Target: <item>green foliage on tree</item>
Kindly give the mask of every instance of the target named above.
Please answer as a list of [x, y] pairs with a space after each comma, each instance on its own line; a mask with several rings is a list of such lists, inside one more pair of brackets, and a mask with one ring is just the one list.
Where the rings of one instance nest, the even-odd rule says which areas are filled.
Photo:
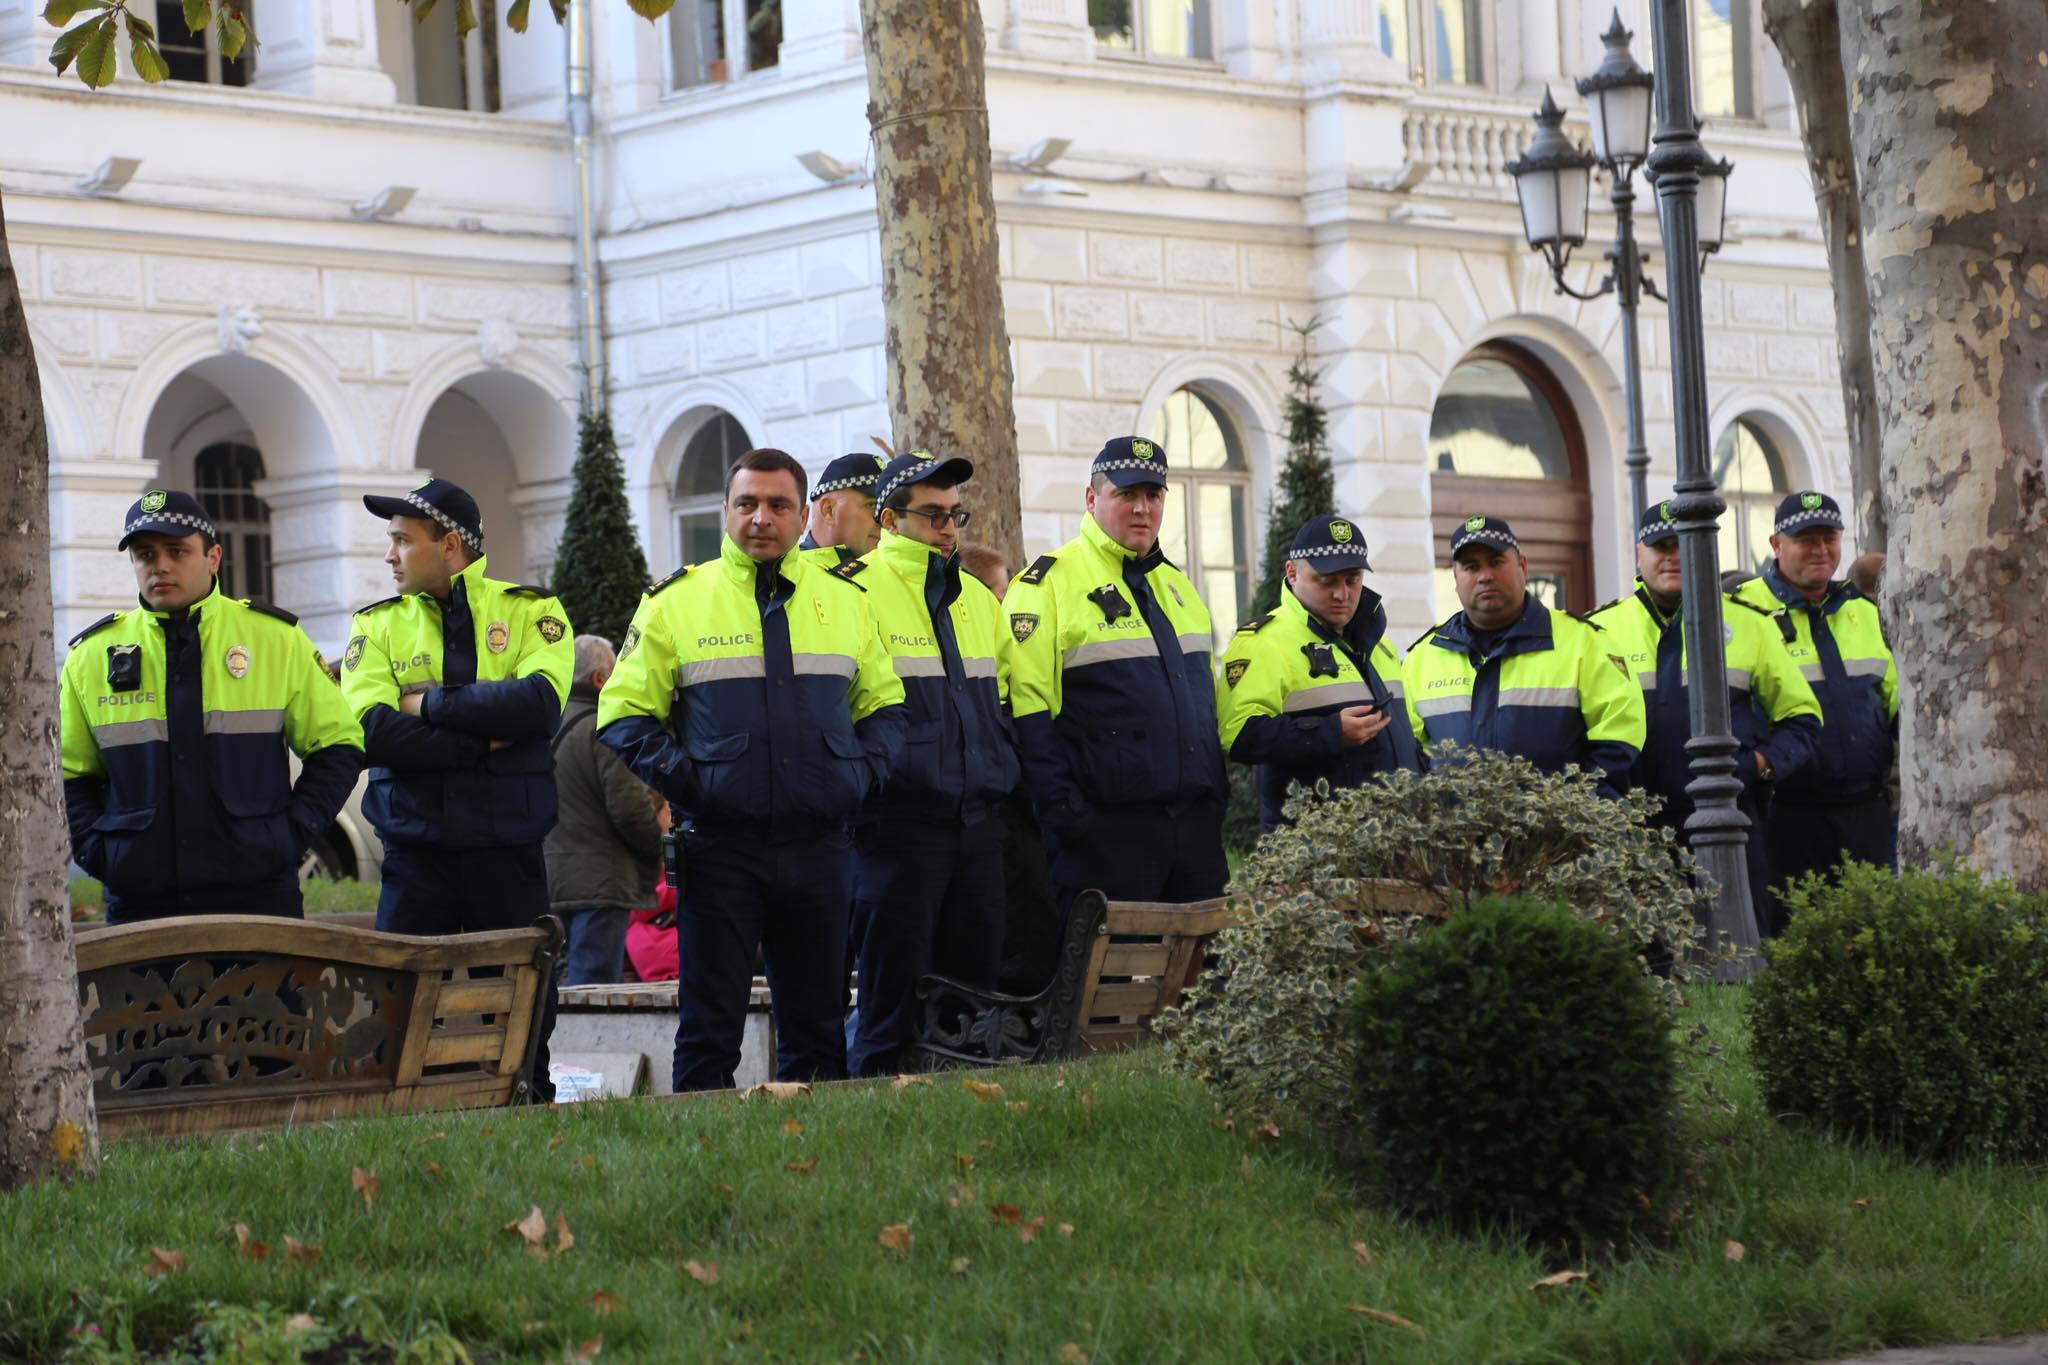
[[625, 489], [625, 477], [607, 409], [585, 407], [579, 417], [579, 450], [573, 473], [573, 490], [554, 570], [555, 589], [577, 634], [599, 634], [619, 646], [650, 578], [634, 527]]
[[1271, 611], [1279, 604], [1288, 549], [1302, 524], [1313, 517], [1336, 514], [1333, 468], [1327, 454], [1328, 414], [1318, 395], [1321, 373], [1314, 368], [1310, 348], [1312, 334], [1322, 326], [1322, 319], [1312, 316], [1306, 323], [1288, 323], [1298, 340], [1298, 349], [1288, 372], [1290, 391], [1285, 402], [1288, 448], [1269, 506], [1262, 570], [1248, 616]]

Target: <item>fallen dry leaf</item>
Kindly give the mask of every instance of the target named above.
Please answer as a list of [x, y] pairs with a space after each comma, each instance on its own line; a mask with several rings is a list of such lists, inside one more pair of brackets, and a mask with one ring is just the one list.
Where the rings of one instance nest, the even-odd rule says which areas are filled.
[[729, 1340], [736, 1343], [752, 1336], [754, 1328], [750, 1319], [742, 1322], [739, 1329]]
[[1868, 1197], [1857, 1199], [1851, 1202], [1851, 1207], [1859, 1209], [1868, 1207], [1871, 1201]]
[[448, 1135], [445, 1131], [439, 1131], [415, 1140], [410, 1146], [408, 1150], [415, 1150], [429, 1144], [446, 1139]]
[[575, 1239], [570, 1230], [564, 1214], [558, 1212], [556, 1219], [556, 1242], [552, 1253], [559, 1256], [575, 1246]]
[[878, 1233], [878, 1244], [906, 1255], [912, 1248], [914, 1237], [907, 1225], [899, 1224], [885, 1227]]
[[1225, 1133], [1231, 1133], [1235, 1131], [1235, 1120], [1231, 1118], [1212, 1118], [1210, 1121], [1212, 1126]]
[[284, 1324], [285, 1329], [288, 1334], [299, 1334], [317, 1329], [319, 1324], [312, 1314], [304, 1313], [298, 1313], [287, 1319]]
[[1281, 1136], [1281, 1132], [1277, 1124], [1269, 1120], [1258, 1127], [1254, 1133], [1255, 1139], [1264, 1140], [1276, 1140]]
[[1059, 1066], [1057, 1073], [1057, 1079], [1055, 1085], [1055, 1089], [1064, 1089], [1067, 1082], [1067, 1078], [1066, 1071], [1064, 1066]]
[[718, 1265], [714, 1263], [706, 1265], [694, 1260], [688, 1260], [681, 1265], [680, 1269], [693, 1280], [706, 1285], [717, 1284], [720, 1278]]
[[1030, 1107], [1029, 1101], [1013, 1101], [1008, 1104], [1009, 1109], [1014, 1112], [1027, 1112]]
[[929, 1078], [921, 1075], [899, 1074], [892, 1080], [892, 1089], [900, 1091], [915, 1086], [930, 1084]]
[[703, 1132], [696, 1133], [696, 1139], [700, 1146], [708, 1150], [712, 1148], [715, 1144], [713, 1139], [707, 1134]]
[[956, 1161], [962, 1169], [972, 1169], [975, 1163], [975, 1159], [973, 1155], [964, 1153], [956, 1154]]
[[1367, 1266], [1373, 1263], [1374, 1258], [1366, 1243], [1360, 1242], [1353, 1242], [1350, 1248], [1360, 1266]]
[[533, 1205], [528, 1215], [504, 1224], [502, 1231], [518, 1233], [529, 1247], [539, 1248], [545, 1240], [547, 1226], [545, 1216], [538, 1205]]
[[259, 1262], [268, 1259], [272, 1252], [271, 1245], [253, 1239], [246, 1223], [237, 1223], [234, 1228], [238, 1252], [244, 1258]]
[[784, 1162], [784, 1168], [797, 1173], [807, 1174], [814, 1170], [819, 1164], [818, 1158], [801, 1162]]
[[548, 1151], [553, 1152], [563, 1145], [565, 1139], [564, 1135], [560, 1133], [556, 1133], [551, 1138], [548, 1145]]
[[1074, 1236], [1075, 1228], [1071, 1223], [1061, 1223], [1057, 1225], [1057, 1232], [1064, 1238], [1070, 1239]]
[[1070, 1341], [1063, 1344], [1060, 1350], [1058, 1359], [1064, 1365], [1088, 1365], [1089, 1357], [1076, 1343]]
[[427, 1174], [436, 1178], [445, 1179], [446, 1173], [439, 1163], [429, 1161], [424, 1168]]
[[1420, 1326], [1407, 1318], [1381, 1309], [1360, 1305], [1346, 1305], [1346, 1311], [1386, 1325], [1402, 1329], [1410, 1332], [1419, 1338], [1426, 1338], [1426, 1334]]
[[1000, 1203], [991, 1207], [990, 1213], [995, 1222], [1014, 1225], [1019, 1223], [1021, 1219], [1021, 1210], [1016, 1206], [1006, 1203]]
[[306, 1244], [288, 1235], [283, 1240], [288, 1261], [311, 1265], [322, 1256], [322, 1247], [318, 1244]]
[[979, 1099], [986, 1101], [1002, 1100], [1004, 1092], [1000, 1083], [983, 1082], [967, 1077], [962, 1077], [962, 1084]]
[[1248, 1153], [1241, 1160], [1241, 1172], [1247, 1175], [1251, 1174], [1253, 1167], [1252, 1159]]
[[[989, 1150], [994, 1149], [995, 1143], [990, 1139], [984, 1138], [978, 1140], [977, 1145], [980, 1149]], [[868, 1155], [864, 1150], [864, 1156]]]
[[954, 1259], [950, 1264], [951, 1273], [956, 1275], [963, 1274], [969, 1269], [972, 1263], [970, 1257], [962, 1256]]
[[782, 1126], [785, 1136], [800, 1137], [805, 1131], [805, 1125], [793, 1119], [786, 1119]]
[[1091, 1090], [1081, 1094], [1081, 1103], [1085, 1113], [1091, 1116], [1094, 1105], [1093, 1098], [1093, 1091]]
[[1743, 1260], [1746, 1253], [1746, 1249], [1743, 1244], [1737, 1241], [1731, 1240], [1726, 1242], [1724, 1249], [1725, 1258], [1730, 1261], [1739, 1262]]
[[1034, 1241], [1037, 1235], [1044, 1227], [1047, 1221], [1047, 1217], [1041, 1214], [1034, 1217], [1027, 1222], [1020, 1224], [1018, 1228], [1018, 1235], [1021, 1243], [1028, 1244]]
[[590, 1296], [589, 1305], [599, 1315], [608, 1316], [616, 1312], [622, 1303], [616, 1296], [604, 1291], [597, 1291]]
[[578, 1346], [565, 1351], [565, 1362], [586, 1362], [592, 1360], [601, 1352], [604, 1338], [600, 1335]]
[[787, 1100], [811, 1095], [811, 1087], [808, 1083], [788, 1082], [763, 1082], [753, 1086], [743, 1093], [742, 1099], [765, 1097], [777, 1103]]
[[1588, 1272], [1573, 1270], [1566, 1270], [1541, 1278], [1530, 1286], [1531, 1292], [1540, 1292], [1545, 1290], [1564, 1287], [1589, 1280]]
[[374, 1199], [380, 1187], [378, 1178], [374, 1170], [367, 1170], [359, 1166], [353, 1168], [351, 1178], [352, 1187], [362, 1196], [367, 1213], [373, 1209]]
[[182, 1252], [151, 1246], [150, 1251], [151, 1260], [143, 1269], [144, 1276], [152, 1278], [180, 1273], [186, 1269], [186, 1257]]

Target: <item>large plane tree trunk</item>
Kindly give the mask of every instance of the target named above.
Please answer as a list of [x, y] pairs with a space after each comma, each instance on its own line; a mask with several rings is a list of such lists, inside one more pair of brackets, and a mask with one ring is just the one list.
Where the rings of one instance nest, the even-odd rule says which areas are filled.
[[0, 876], [6, 891], [0, 906], [0, 1190], [66, 1173], [90, 1174], [97, 1166], [97, 1135], [82, 1041], [66, 875], [68, 842], [58, 761], [58, 713], [51, 582], [47, 443], [40, 384], [18, 282], [6, 244], [4, 216], [0, 216], [0, 456], [12, 471], [0, 487], [0, 663]]
[[1848, 431], [1858, 547], [1864, 553], [1885, 553], [1888, 539], [1880, 472], [1881, 431], [1871, 353], [1870, 308], [1850, 120], [1836, 0], [1762, 0], [1763, 24], [1783, 59], [1798, 110], [1803, 141], [1825, 241], [1834, 296], [1839, 368]]
[[972, 459], [976, 472], [965, 496], [978, 516], [969, 539], [1001, 549], [1016, 569], [1022, 554], [1019, 471], [1009, 350], [1001, 290], [986, 92], [984, 27], [977, 0], [862, 0], [863, 36], [869, 79], [886, 325], [888, 394], [897, 451], [921, 448]]
[[1853, 77], [1850, 124], [1856, 160], [1873, 317], [1872, 350], [1883, 429], [1882, 468], [1891, 546], [1883, 580], [1903, 686], [1903, 857], [1917, 863], [1951, 847], [1984, 869], [2048, 890], [2048, 527], [2048, 256], [2039, 226], [2048, 183], [2048, 6], [1891, 0], [1839, 7], [1842, 60]]

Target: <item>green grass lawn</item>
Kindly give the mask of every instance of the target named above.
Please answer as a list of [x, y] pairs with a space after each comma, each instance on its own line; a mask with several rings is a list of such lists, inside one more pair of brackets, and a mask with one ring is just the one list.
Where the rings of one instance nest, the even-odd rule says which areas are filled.
[[[376, 910], [382, 884], [344, 879], [312, 878], [301, 883], [304, 908], [308, 914], [372, 912]], [[104, 908], [103, 887], [94, 877], [73, 877], [68, 885], [74, 921], [98, 920]]]
[[[907, 1089], [845, 1087], [790, 1101], [617, 1102], [549, 1112], [385, 1121], [185, 1145], [115, 1144], [96, 1183], [0, 1196], [0, 1357], [57, 1353], [81, 1319], [158, 1344], [185, 1333], [217, 1303], [267, 1306], [273, 1328], [300, 1311], [396, 1345], [445, 1329], [480, 1357], [550, 1358], [602, 1336], [602, 1359], [1073, 1360], [1615, 1361], [1822, 1358], [1876, 1347], [1979, 1337], [2048, 1325], [2048, 1176], [1970, 1166], [1943, 1172], [1775, 1126], [1758, 1110], [1744, 1060], [1737, 990], [1706, 990], [1696, 1004], [1730, 1054], [1708, 1067], [1737, 1112], [1699, 1112], [1687, 1124], [1698, 1178], [1690, 1213], [1671, 1245], [1593, 1269], [1590, 1283], [1533, 1293], [1550, 1267], [1526, 1252], [1410, 1228], [1359, 1194], [1352, 1172], [1301, 1133], [1268, 1140], [1217, 1125], [1200, 1086], [1161, 1075], [1154, 1052], [1064, 1068], [1000, 1072], [1001, 1099], [978, 1098], [956, 1075]], [[571, 1229], [573, 1247], [543, 1258], [505, 1227], [536, 1206]], [[260, 1263], [237, 1254], [235, 1223], [277, 1250]], [[153, 1247], [183, 1254], [182, 1272], [146, 1276]], [[312, 1264], [287, 1260], [285, 1237], [321, 1248]], [[376, 1173], [373, 1209], [351, 1183], [354, 1167]], [[880, 1239], [899, 1224], [910, 1238], [901, 1251]], [[1413, 1331], [1357, 1312], [1398, 1314]]]

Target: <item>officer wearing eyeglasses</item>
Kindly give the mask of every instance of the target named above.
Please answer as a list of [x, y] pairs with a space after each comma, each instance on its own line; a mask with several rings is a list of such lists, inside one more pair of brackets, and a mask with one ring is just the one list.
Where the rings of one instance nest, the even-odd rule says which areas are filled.
[[972, 514], [962, 506], [962, 486], [973, 476], [971, 462], [917, 451], [894, 459], [879, 477], [880, 543], [868, 556], [832, 571], [863, 585], [907, 702], [909, 727], [887, 782], [868, 805], [856, 834], [857, 876], [854, 931], [858, 947], [859, 1014], [848, 1065], [855, 1075], [891, 1075], [915, 1025], [917, 981], [932, 970], [981, 987], [994, 987], [1004, 944], [1003, 803], [1020, 777], [1007, 717], [1007, 684], [998, 663], [1002, 613], [994, 593], [959, 565], [959, 536]]

